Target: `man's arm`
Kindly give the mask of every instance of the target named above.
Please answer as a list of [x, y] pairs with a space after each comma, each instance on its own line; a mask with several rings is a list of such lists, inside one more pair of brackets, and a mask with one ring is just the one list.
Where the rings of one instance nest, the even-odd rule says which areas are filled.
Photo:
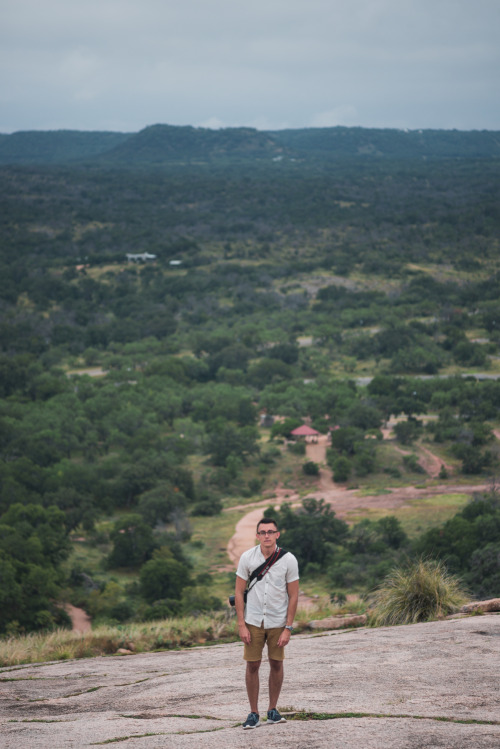
[[239, 635], [241, 640], [246, 644], [250, 644], [251, 638], [250, 632], [247, 627], [244, 618], [244, 592], [246, 588], [247, 581], [237, 575], [236, 577], [235, 590], [235, 606], [238, 622]]
[[[288, 604], [286, 622], [286, 626], [292, 626], [297, 608], [299, 591], [299, 580], [296, 580], [287, 584], [288, 599]], [[277, 645], [281, 647], [287, 645], [291, 636], [290, 630], [284, 629], [279, 638]]]

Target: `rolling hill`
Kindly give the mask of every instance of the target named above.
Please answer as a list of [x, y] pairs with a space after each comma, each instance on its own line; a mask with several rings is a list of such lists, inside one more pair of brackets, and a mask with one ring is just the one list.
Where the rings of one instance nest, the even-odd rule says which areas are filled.
[[141, 164], [154, 165], [180, 163], [301, 160], [322, 162], [343, 159], [495, 159], [500, 157], [500, 133], [490, 131], [424, 130], [411, 131], [350, 127], [313, 128], [276, 131], [261, 131], [251, 128], [228, 128], [217, 130], [187, 126], [176, 126], [157, 124], [132, 134], [112, 132], [54, 131], [29, 131], [0, 136], [0, 164], [68, 164], [78, 162], [94, 162], [121, 165]]

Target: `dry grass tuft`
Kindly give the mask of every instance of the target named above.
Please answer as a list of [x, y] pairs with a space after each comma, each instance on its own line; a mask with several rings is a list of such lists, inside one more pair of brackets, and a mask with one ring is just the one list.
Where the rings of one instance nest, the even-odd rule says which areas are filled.
[[459, 580], [448, 572], [442, 562], [433, 560], [420, 559], [406, 567], [396, 569], [388, 575], [371, 597], [372, 610], [371, 621], [375, 626], [408, 624], [438, 619], [456, 611], [467, 601], [468, 597]]

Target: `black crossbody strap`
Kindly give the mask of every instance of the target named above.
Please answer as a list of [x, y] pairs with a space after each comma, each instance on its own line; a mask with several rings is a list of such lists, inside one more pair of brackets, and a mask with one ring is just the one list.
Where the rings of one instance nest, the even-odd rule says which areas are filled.
[[265, 562], [255, 569], [251, 574], [248, 581], [248, 585], [247, 590], [253, 587], [252, 583], [255, 579], [254, 585], [263, 578], [263, 577], [275, 563], [287, 553], [287, 550], [277, 547], [275, 551], [271, 557], [265, 560]]

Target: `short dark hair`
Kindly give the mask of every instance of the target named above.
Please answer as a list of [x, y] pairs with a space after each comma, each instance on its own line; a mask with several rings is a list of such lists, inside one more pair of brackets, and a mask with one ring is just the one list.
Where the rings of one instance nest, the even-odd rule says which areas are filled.
[[273, 518], [264, 517], [258, 522], [257, 527], [257, 532], [262, 524], [273, 524], [275, 527], [277, 531], [278, 529], [278, 525], [275, 519]]

